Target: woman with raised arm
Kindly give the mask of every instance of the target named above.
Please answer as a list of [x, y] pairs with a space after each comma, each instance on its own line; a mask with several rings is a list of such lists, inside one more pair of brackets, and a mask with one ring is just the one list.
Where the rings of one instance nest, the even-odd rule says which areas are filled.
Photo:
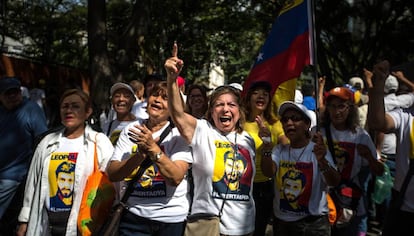
[[[241, 105], [241, 99], [239, 91], [229, 86], [222, 86], [215, 89], [211, 96], [205, 119], [197, 119], [193, 116], [184, 112], [178, 87], [176, 83], [176, 79], [182, 69], [183, 61], [177, 57], [177, 45], [174, 43], [173, 56], [164, 63], [167, 74], [170, 115], [181, 134], [187, 142], [192, 147], [193, 155], [192, 171], [194, 182], [194, 194], [190, 217], [202, 214], [207, 215], [215, 215], [220, 217], [220, 235], [251, 235], [254, 230], [255, 207], [252, 194], [253, 178], [255, 174], [255, 150], [254, 141], [242, 128], [245, 117]], [[188, 226], [185, 234], [190, 236]]]

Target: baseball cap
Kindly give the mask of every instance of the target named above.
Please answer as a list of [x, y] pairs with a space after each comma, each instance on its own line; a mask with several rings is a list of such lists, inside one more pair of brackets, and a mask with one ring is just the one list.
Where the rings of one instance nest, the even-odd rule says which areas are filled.
[[258, 81], [254, 82], [250, 85], [249, 90], [253, 90], [258, 88], [262, 88], [269, 92], [271, 91], [272, 87], [270, 83], [266, 81]]
[[2, 79], [0, 79], [0, 94], [5, 92], [11, 89], [16, 88], [20, 88], [21, 84], [19, 80], [17, 78], [13, 77], [6, 77]]
[[232, 83], [228, 85], [230, 86], [239, 90], [239, 91], [243, 91], [243, 86], [241, 84], [237, 83]]
[[310, 111], [302, 104], [293, 102], [291, 101], [284, 101], [280, 106], [278, 112], [279, 116], [282, 116], [287, 110], [292, 109], [298, 111], [304, 115], [309, 121], [312, 121], [312, 115]]
[[341, 99], [345, 100], [349, 100], [353, 102], [354, 102], [354, 94], [349, 88], [343, 87], [336, 87], [327, 92], [326, 99], [328, 99], [333, 96], [339, 97]]
[[390, 91], [394, 90], [394, 92], [398, 90], [399, 85], [398, 81], [396, 77], [392, 75], [389, 75], [385, 81], [384, 90], [385, 93], [389, 93]]
[[353, 77], [349, 79], [349, 84], [356, 89], [364, 89], [364, 84], [363, 80], [359, 77]]
[[117, 82], [119, 83], [115, 83], [111, 88], [110, 91], [111, 97], [115, 91], [121, 89], [126, 89], [131, 92], [132, 95], [135, 95], [133, 89], [127, 84], [121, 82]]

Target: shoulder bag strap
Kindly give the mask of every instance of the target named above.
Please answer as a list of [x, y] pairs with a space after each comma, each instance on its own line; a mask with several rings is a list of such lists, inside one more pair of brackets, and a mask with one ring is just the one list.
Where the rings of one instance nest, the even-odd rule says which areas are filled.
[[326, 123], [325, 128], [325, 132], [327, 140], [329, 151], [330, 151], [333, 158], [332, 158], [335, 164], [336, 164], [335, 152], [333, 144], [332, 136], [330, 128], [330, 123]]
[[[134, 187], [133, 186], [136, 181], [142, 176], [147, 168], [152, 165], [152, 161], [148, 158], [145, 158], [140, 165], [140, 167], [138, 171], [135, 176], [131, 179], [127, 187], [127, 189], [120, 202], [122, 203], [120, 204], [126, 204], [127, 201], [130, 195], [133, 191]], [[160, 145], [161, 143], [168, 134], [172, 129], [172, 125], [170, 121], [170, 124], [165, 129], [160, 136], [159, 140], [158, 140], [157, 144]]]

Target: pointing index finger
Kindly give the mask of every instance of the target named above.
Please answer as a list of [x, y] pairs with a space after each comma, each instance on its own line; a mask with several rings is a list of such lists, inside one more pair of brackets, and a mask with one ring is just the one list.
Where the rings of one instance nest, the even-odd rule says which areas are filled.
[[174, 41], [172, 53], [172, 57], [177, 57], [178, 53], [178, 48], [177, 43], [178, 42]]

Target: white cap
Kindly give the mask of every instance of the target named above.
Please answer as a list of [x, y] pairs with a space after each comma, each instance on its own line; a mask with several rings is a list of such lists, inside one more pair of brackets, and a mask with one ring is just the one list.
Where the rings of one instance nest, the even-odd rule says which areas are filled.
[[228, 85], [231, 86], [241, 91], [243, 91], [243, 86], [241, 84], [237, 83], [232, 83]]
[[309, 110], [302, 104], [297, 103], [290, 101], [284, 101], [280, 106], [278, 112], [279, 116], [282, 116], [285, 112], [286, 110], [291, 109], [298, 111], [307, 117], [309, 121], [311, 121], [313, 120], [313, 116]]
[[129, 85], [124, 83], [118, 82], [119, 83], [115, 83], [111, 88], [110, 91], [111, 97], [115, 91], [119, 89], [126, 89], [130, 91], [132, 95], [136, 96], [135, 95], [135, 94], [133, 90]]
[[363, 80], [359, 77], [353, 77], [349, 79], [349, 83], [352, 87], [357, 88], [358, 88], [358, 83], [359, 85], [359, 87], [361, 90], [364, 89], [364, 84]]
[[385, 82], [384, 91], [385, 93], [389, 93], [392, 90], [396, 91], [396, 89], [397, 91], [399, 86], [398, 81], [396, 77], [392, 75], [389, 75], [386, 80]]

